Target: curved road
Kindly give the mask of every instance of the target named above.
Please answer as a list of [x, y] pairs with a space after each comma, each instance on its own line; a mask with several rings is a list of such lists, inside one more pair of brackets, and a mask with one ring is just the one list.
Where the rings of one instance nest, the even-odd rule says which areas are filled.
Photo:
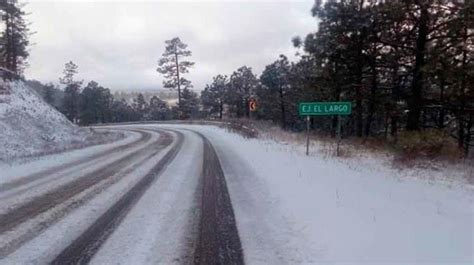
[[[110, 144], [54, 155], [55, 159], [45, 160], [44, 165], [31, 167], [37, 169], [20, 171], [25, 173], [0, 183], [0, 263], [10, 264], [23, 263], [48, 264], [127, 263], [226, 264], [244, 264], [244, 258], [225, 177], [213, 145], [206, 136], [189, 128], [181, 129], [150, 125], [118, 125], [97, 128], [101, 130], [118, 130], [124, 132], [126, 139]], [[26, 163], [22, 169], [28, 168]]]

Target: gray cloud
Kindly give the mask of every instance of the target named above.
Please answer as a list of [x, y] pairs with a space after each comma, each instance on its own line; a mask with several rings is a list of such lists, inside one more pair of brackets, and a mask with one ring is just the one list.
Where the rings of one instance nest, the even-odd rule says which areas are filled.
[[57, 82], [66, 61], [72, 60], [80, 66], [79, 78], [86, 81], [93, 80], [113, 89], [142, 89], [161, 88], [162, 77], [155, 71], [157, 61], [164, 49], [164, 41], [178, 35], [189, 47], [193, 53], [192, 59], [196, 64], [187, 77], [192, 81], [196, 89], [201, 89], [216, 73], [229, 74], [242, 65], [249, 65], [259, 74], [264, 66], [277, 59], [279, 54], [284, 54], [292, 58], [295, 52], [290, 39], [297, 35], [303, 35], [315, 30], [317, 22], [309, 13], [314, 0], [299, 1], [197, 1], [184, 2], [138, 1], [30, 1], [26, 8], [31, 14], [28, 19], [32, 22], [32, 30], [36, 32], [31, 39], [36, 44], [31, 47], [30, 66], [26, 72], [27, 77], [46, 82]]

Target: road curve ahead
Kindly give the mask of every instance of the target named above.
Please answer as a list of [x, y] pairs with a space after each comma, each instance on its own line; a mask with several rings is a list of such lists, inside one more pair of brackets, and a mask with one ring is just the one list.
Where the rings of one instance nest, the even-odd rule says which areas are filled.
[[128, 137], [115, 143], [58, 154], [18, 166], [16, 176], [0, 182], [0, 263], [11, 264], [33, 263], [38, 264], [102, 264], [107, 263], [140, 264], [244, 264], [244, 257], [225, 177], [213, 145], [203, 134], [193, 131], [191, 127], [185, 129], [162, 126], [136, 124], [98, 127], [99, 130], [120, 130]]

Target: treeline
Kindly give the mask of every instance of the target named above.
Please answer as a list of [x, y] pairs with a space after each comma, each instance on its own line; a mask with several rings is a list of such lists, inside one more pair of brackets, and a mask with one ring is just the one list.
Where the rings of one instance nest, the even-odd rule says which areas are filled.
[[130, 101], [137, 97], [140, 92], [146, 98], [144, 99], [148, 101], [154, 96], [156, 96], [163, 100], [168, 101], [172, 101], [176, 100], [177, 96], [177, 93], [173, 91], [167, 90], [159, 90], [155, 89], [148, 89], [126, 90], [115, 90], [113, 91], [113, 95], [115, 99], [124, 99], [128, 101]]
[[[284, 56], [267, 66], [258, 78], [250, 68], [245, 66], [238, 69], [229, 76], [219, 75], [202, 91], [201, 97], [204, 109], [210, 117], [234, 116], [273, 120], [285, 128], [298, 130], [302, 128], [303, 119], [297, 113], [297, 103], [304, 101], [353, 101], [353, 115], [343, 119], [343, 133], [347, 136], [365, 137], [382, 136], [395, 139], [400, 132], [417, 132], [429, 129], [443, 131], [456, 138], [459, 146], [468, 152], [474, 133], [474, 27], [474, 1], [393, 0], [389, 1], [347, 0], [327, 0], [324, 4], [317, 0], [312, 10], [312, 15], [320, 20], [318, 30], [303, 38], [297, 37], [293, 39], [294, 45], [299, 48], [299, 61], [291, 62]], [[312, 128], [321, 132], [335, 135], [337, 124], [336, 117], [320, 117], [312, 119]], [[258, 101], [257, 113], [249, 113], [248, 102], [251, 97]]]
[[[137, 93], [135, 97], [129, 101], [123, 98], [116, 98], [109, 89], [102, 86], [95, 81], [91, 81], [84, 86], [82, 81], [75, 80], [75, 76], [78, 72], [78, 66], [71, 61], [65, 64], [64, 75], [59, 81], [64, 87], [61, 89], [51, 83], [44, 85], [37, 81], [26, 81], [29, 85], [39, 92], [43, 99], [63, 113], [70, 121], [80, 125], [84, 125], [108, 123], [178, 119], [178, 108], [175, 106], [171, 106], [165, 101], [154, 95], [148, 99], [141, 93]], [[182, 100], [186, 107], [182, 110], [186, 117], [190, 118], [199, 116], [199, 100], [197, 94], [188, 90], [184, 90], [182, 94]]]

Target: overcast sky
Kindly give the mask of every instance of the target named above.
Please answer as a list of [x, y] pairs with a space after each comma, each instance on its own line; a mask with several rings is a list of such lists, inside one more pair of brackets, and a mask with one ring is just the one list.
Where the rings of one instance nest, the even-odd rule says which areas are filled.
[[162, 87], [162, 78], [156, 71], [157, 61], [163, 52], [165, 40], [178, 36], [185, 42], [193, 53], [191, 60], [195, 62], [195, 66], [186, 77], [193, 82], [195, 89], [201, 90], [215, 75], [220, 73], [230, 75], [234, 70], [243, 65], [251, 66], [259, 75], [264, 66], [277, 59], [279, 54], [284, 54], [293, 59], [296, 51], [291, 45], [291, 38], [295, 36], [303, 36], [316, 29], [317, 21], [309, 14], [314, 0], [260, 1], [77, 1], [45, 1], [29, 0], [26, 8], [31, 14], [27, 17], [32, 24], [31, 29], [36, 33], [30, 38], [34, 44], [30, 49], [29, 67], [26, 71], [27, 78], [57, 83], [66, 62], [71, 60], [78, 64], [80, 73], [78, 77], [86, 82], [93, 80], [110, 89], [156, 89]]

